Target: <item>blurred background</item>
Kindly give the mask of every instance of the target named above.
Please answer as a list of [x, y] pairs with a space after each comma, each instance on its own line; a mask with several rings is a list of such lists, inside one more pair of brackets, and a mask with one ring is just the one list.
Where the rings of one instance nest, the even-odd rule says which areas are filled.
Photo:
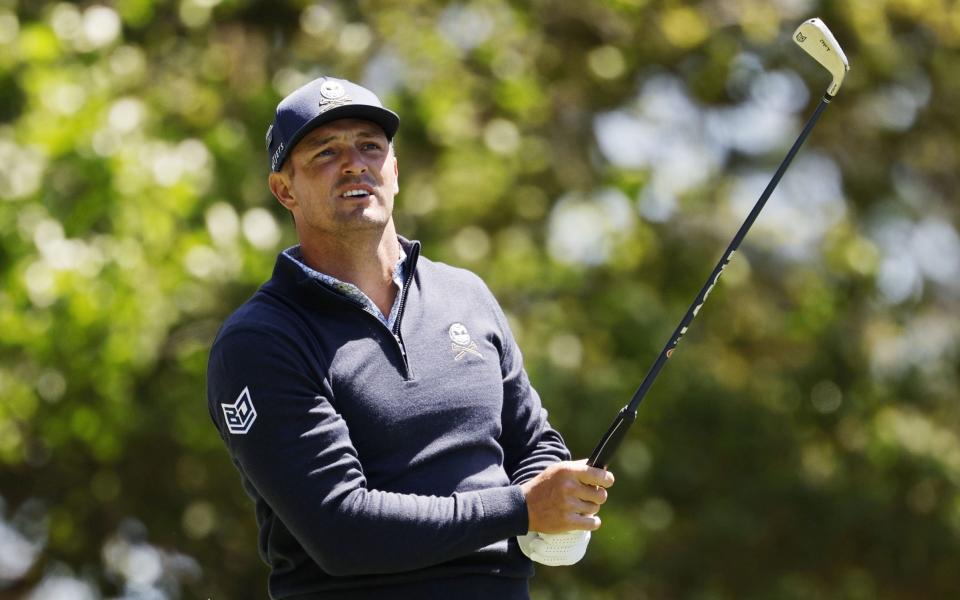
[[474, 270], [490, 284], [512, 321], [532, 379], [575, 455], [585, 456], [635, 389], [824, 92], [831, 77], [791, 41], [792, 29], [813, 15], [827, 22], [851, 61], [849, 76], [642, 407], [632, 435], [612, 466], [618, 480], [586, 559], [574, 568], [540, 568], [533, 584], [535, 599], [960, 598], [960, 253], [957, 156], [960, 151], [960, 3], [935, 0], [819, 2], [815, 0], [544, 0], [380, 1], [126, 0], [82, 2], [0, 1], [0, 600], [265, 598], [266, 570], [257, 555], [254, 514], [206, 410], [205, 373], [208, 348], [222, 320], [268, 278], [277, 252], [295, 241], [289, 218], [268, 192], [264, 136], [276, 103], [286, 92], [324, 73], [368, 85], [400, 114], [398, 231], [423, 242], [426, 256]]

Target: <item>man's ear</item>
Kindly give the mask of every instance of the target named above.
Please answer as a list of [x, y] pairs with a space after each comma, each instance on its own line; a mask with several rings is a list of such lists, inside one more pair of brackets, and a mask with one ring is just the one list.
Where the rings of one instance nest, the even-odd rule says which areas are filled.
[[292, 211], [294, 206], [296, 206], [296, 201], [291, 188], [289, 178], [282, 172], [271, 172], [268, 178], [268, 185], [272, 193], [281, 204], [287, 209]]
[[399, 193], [399, 172], [398, 161], [395, 155], [393, 158], [393, 163], [395, 175], [394, 192], [395, 195]]

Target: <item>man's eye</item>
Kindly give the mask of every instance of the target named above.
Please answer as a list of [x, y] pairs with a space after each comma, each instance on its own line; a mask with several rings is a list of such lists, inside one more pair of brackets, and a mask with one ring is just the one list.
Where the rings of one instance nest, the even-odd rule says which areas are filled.
[[363, 144], [362, 147], [365, 150], [380, 150], [381, 148], [380, 144], [373, 142], [370, 142]]

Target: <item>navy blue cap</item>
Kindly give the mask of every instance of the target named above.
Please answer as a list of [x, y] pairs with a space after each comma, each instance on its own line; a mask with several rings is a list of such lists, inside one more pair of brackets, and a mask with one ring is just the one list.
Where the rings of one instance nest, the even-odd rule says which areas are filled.
[[278, 104], [274, 121], [267, 131], [266, 144], [271, 170], [278, 172], [294, 146], [307, 134], [320, 125], [339, 119], [351, 118], [367, 120], [377, 124], [383, 129], [388, 139], [392, 140], [399, 126], [399, 116], [385, 108], [374, 93], [350, 81], [328, 77], [321, 77], [293, 91]]

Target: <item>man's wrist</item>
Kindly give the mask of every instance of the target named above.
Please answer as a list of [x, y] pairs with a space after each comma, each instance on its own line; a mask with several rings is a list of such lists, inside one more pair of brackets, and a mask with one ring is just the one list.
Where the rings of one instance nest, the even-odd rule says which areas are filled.
[[498, 488], [490, 488], [467, 493], [475, 493], [479, 495], [483, 512], [484, 527], [490, 527], [503, 532], [504, 537], [511, 537], [525, 533], [528, 529], [529, 523], [529, 517], [525, 498], [520, 486], [512, 485]]

